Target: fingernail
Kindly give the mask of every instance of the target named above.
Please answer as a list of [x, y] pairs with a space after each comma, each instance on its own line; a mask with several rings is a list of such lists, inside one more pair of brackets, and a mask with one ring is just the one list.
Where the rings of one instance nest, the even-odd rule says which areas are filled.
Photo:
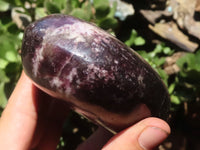
[[169, 133], [168, 135], [167, 131], [164, 130], [157, 127], [147, 127], [141, 134], [138, 139], [138, 141], [141, 147], [145, 150], [149, 150], [155, 148], [157, 146], [168, 137]]

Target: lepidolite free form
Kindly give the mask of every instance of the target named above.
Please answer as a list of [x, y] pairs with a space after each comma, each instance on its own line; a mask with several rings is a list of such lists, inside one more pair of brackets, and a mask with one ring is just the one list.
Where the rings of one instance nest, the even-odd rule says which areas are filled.
[[159, 76], [139, 55], [130, 48], [105, 31], [99, 28], [94, 25], [73, 17], [65, 15], [55, 14], [41, 19], [29, 25], [25, 30], [22, 48], [22, 61], [25, 72], [32, 80], [35, 85], [45, 92], [52, 96], [66, 101], [71, 109], [90, 119], [95, 123], [104, 127], [114, 133], [118, 132], [146, 117], [153, 116], [166, 119], [168, 115], [170, 104], [169, 96], [166, 88]]

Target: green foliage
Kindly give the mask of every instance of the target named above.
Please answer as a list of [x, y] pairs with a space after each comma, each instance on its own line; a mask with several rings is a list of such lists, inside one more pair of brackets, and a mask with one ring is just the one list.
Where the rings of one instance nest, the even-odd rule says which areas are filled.
[[75, 8], [77, 9], [72, 10], [70, 14], [71, 15], [79, 18], [84, 20], [89, 21], [91, 17], [91, 14], [88, 15], [87, 11], [83, 9], [79, 8]]
[[[54, 13], [57, 13], [68, 14], [79, 18], [90, 22], [93, 22], [102, 28], [106, 30], [110, 29], [114, 29], [117, 27], [118, 23], [117, 19], [113, 17], [116, 9], [116, 4], [111, 8], [109, 5], [109, 4], [108, 0], [103, 1], [101, 0], [95, 0], [91, 2], [92, 1], [86, 0], [82, 1], [76, 0], [72, 1], [68, 0], [58, 0], [60, 1], [52, 0], [45, 0], [44, 3], [44, 7], [47, 11], [46, 10], [46, 15]], [[44, 16], [43, 14], [42, 17]]]
[[112, 9], [109, 5], [109, 1], [107, 0], [101, 1], [103, 0], [93, 0], [93, 6], [95, 9], [95, 19], [96, 19], [95, 23], [102, 28], [106, 30], [111, 29], [115, 29], [117, 27], [118, 23], [117, 19], [115, 17], [114, 19], [114, 14], [116, 10], [117, 6], [116, 2], [115, 4], [114, 2]]
[[[13, 24], [12, 22], [8, 22], [4, 20], [0, 20], [0, 34], [1, 32], [0, 39], [0, 84], [0, 109], [2, 110], [5, 106], [7, 102], [7, 97], [12, 90], [15, 85], [16, 80], [20, 73], [21, 69], [21, 60], [19, 55], [18, 52], [21, 41], [20, 36], [21, 33], [19, 32], [15, 32], [11, 33], [12, 30], [9, 28], [14, 25]], [[15, 65], [16, 68], [12, 68], [14, 67], [11, 65]], [[9, 86], [10, 88], [7, 89], [5, 88]], [[1, 23], [4, 22], [6, 23]]]
[[8, 10], [10, 5], [8, 5], [10, 4], [4, 1], [2, 1], [0, 0], [0, 12], [4, 12]]
[[171, 110], [176, 110], [175, 106], [182, 104], [180, 103], [194, 101], [199, 97], [200, 87], [200, 51], [196, 51], [198, 52], [196, 54], [188, 53], [183, 57], [181, 57], [177, 62], [178, 67], [179, 65], [180, 71], [175, 75], [174, 79], [169, 81], [170, 75], [169, 75], [163, 70], [163, 66], [165, 62], [165, 57], [168, 56], [172, 55], [175, 51], [171, 49], [163, 44], [158, 44], [154, 50], [150, 52], [142, 51], [138, 51], [139, 54], [156, 70], [163, 80], [167, 87], [170, 95], [172, 105]]
[[6, 75], [4, 70], [0, 69], [0, 77], [1, 75], [0, 84], [0, 103], [1, 109], [0, 107], [1, 110], [6, 106], [7, 100], [5, 92], [5, 84], [9, 82], [10, 81], [8, 77]]
[[47, 12], [50, 14], [55, 13], [60, 13], [60, 10], [56, 2], [51, 2], [53, 1], [49, 2], [51, 1], [45, 1], [45, 5], [44, 3], [45, 8], [47, 8]]
[[196, 83], [194, 82], [198, 83], [200, 82], [199, 77], [200, 79], [200, 51], [197, 51], [196, 54], [190, 53], [187, 54], [181, 58], [177, 61], [177, 65], [181, 68], [182, 72], [180, 73], [181, 77], [185, 78], [190, 79], [191, 82]]
[[[173, 79], [169, 80], [171, 76], [167, 74], [164, 70], [163, 66], [165, 62], [165, 58], [171, 55], [175, 52], [169, 47], [165, 46], [165, 44], [159, 44], [157, 45], [156, 45], [155, 49], [149, 52], [142, 50], [144, 51], [138, 51], [139, 54], [156, 70], [164, 82], [168, 89], [168, 91], [170, 95], [172, 105], [171, 109], [175, 111], [177, 106], [183, 103], [184, 102], [188, 102], [195, 101], [199, 98], [200, 94], [200, 50], [195, 53], [186, 53], [183, 57], [179, 58], [177, 62], [176, 63], [178, 66], [180, 70], [177, 74], [173, 75]], [[134, 37], [137, 38], [137, 36]]]
[[184, 101], [188, 102], [190, 101], [194, 101], [200, 96], [199, 92], [200, 94], [200, 50], [198, 50], [195, 54], [191, 53], [188, 53], [186, 54], [177, 61], [177, 65], [179, 66], [180, 70], [180, 71], [176, 78], [176, 94], [179, 99], [180, 102]]
[[131, 46], [133, 45], [137, 46], [141, 46], [145, 44], [145, 41], [143, 37], [140, 36], [139, 37], [137, 32], [134, 28], [131, 32], [131, 34], [128, 40], [125, 41], [125, 44], [130, 47]]
[[170, 48], [164, 45], [166, 44], [163, 43], [161, 44], [157, 44], [153, 51], [147, 52], [143, 50], [144, 51], [138, 51], [138, 52], [152, 67], [156, 70], [163, 80], [167, 87], [168, 83], [168, 76], [164, 70], [163, 71], [163, 66], [165, 62], [165, 57], [170, 55], [175, 51]]
[[109, 4], [108, 0], [103, 0], [105, 1], [99, 0], [93, 0], [93, 4], [95, 8], [96, 12], [96, 18], [99, 19], [105, 18], [105, 16], [107, 16], [110, 10]]

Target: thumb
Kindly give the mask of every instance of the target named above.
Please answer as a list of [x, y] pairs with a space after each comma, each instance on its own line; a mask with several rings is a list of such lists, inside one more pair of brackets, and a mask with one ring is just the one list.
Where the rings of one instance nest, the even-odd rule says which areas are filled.
[[150, 150], [156, 147], [167, 138], [170, 133], [170, 128], [168, 124], [164, 121], [160, 119], [151, 117], [143, 120], [132, 126], [127, 129], [126, 129], [119, 133], [109, 140], [107, 144], [104, 146], [102, 150]]

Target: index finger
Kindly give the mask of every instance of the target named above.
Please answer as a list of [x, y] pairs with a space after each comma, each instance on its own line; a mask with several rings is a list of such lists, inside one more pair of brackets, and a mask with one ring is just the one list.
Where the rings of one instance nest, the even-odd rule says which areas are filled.
[[16, 150], [21, 149], [28, 149], [29, 146], [32, 140], [37, 121], [37, 105], [34, 99], [33, 92], [33, 87], [32, 83], [24, 73], [23, 72], [13, 92], [3, 113], [2, 114], [0, 121], [0, 144], [2, 149], [7, 149], [11, 147], [15, 148]]
[[59, 140], [60, 132], [61, 134], [62, 124], [68, 112], [68, 106], [63, 102], [53, 98], [47, 95], [38, 89], [33, 85], [31, 81], [23, 72], [17, 84], [15, 89], [12, 94], [4, 111], [0, 120], [0, 144], [2, 149], [10, 150], [8, 149], [23, 150], [30, 149], [30, 147], [41, 147], [47, 149], [51, 147], [50, 149], [55, 149]]

